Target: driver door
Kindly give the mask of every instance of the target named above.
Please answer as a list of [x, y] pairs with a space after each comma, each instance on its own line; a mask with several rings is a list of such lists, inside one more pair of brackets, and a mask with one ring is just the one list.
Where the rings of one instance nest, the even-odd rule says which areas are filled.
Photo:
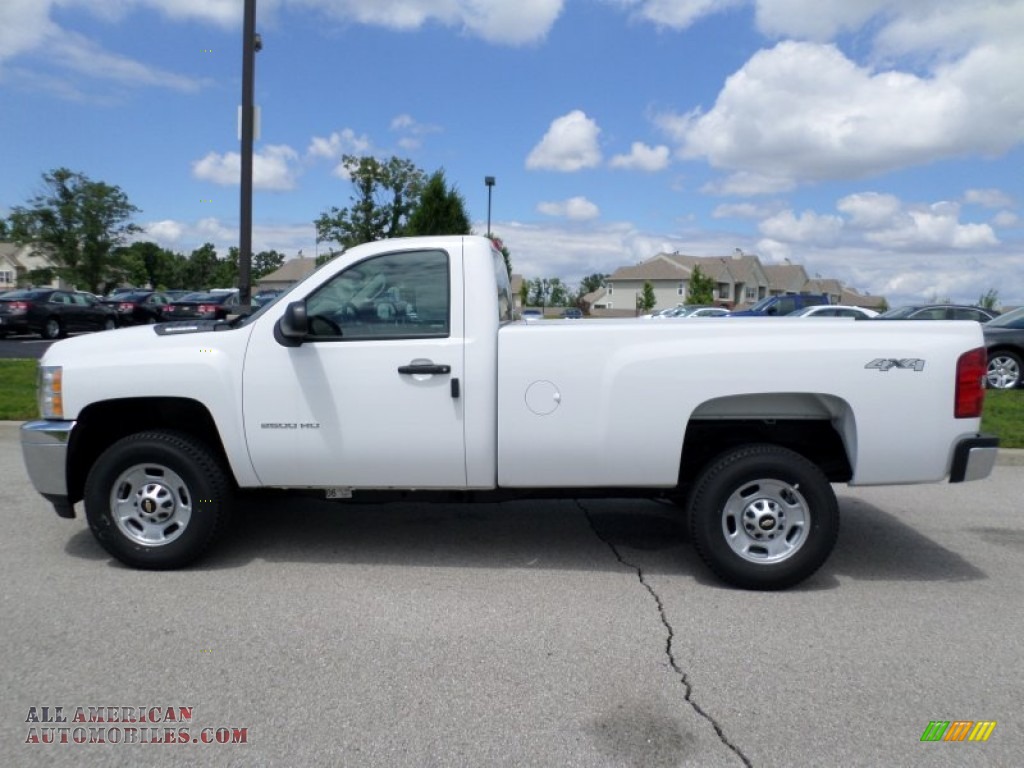
[[463, 488], [466, 484], [464, 413], [460, 390], [463, 373], [462, 275], [459, 262], [441, 250], [416, 250], [382, 254], [351, 265], [304, 298], [310, 332], [300, 346], [286, 346], [273, 337], [273, 325], [280, 313], [260, 319], [249, 346], [244, 370], [243, 404], [246, 435], [254, 468], [263, 485], [303, 487], [404, 488]]

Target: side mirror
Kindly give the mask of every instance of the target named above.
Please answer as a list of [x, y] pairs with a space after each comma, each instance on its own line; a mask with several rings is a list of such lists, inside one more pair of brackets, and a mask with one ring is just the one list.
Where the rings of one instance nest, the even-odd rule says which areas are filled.
[[288, 303], [284, 315], [276, 322], [274, 331], [275, 339], [284, 346], [300, 346], [309, 333], [309, 325], [306, 307], [303, 301]]

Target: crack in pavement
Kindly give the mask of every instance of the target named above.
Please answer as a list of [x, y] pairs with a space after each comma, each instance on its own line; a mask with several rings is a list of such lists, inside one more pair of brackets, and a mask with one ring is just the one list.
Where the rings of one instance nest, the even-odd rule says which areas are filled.
[[692, 685], [687, 674], [676, 661], [673, 650], [674, 630], [667, 617], [663, 602], [653, 587], [647, 580], [641, 567], [625, 559], [616, 545], [601, 534], [592, 514], [577, 498], [575, 502], [583, 513], [596, 537], [607, 546], [622, 565], [635, 571], [639, 581], [653, 599], [658, 611], [660, 620], [667, 633], [665, 651], [669, 664], [678, 676], [685, 690], [684, 698], [696, 714], [708, 721], [715, 731], [721, 743], [734, 753], [747, 768], [753, 768], [753, 764], [740, 748], [729, 740], [720, 724], [694, 700]]

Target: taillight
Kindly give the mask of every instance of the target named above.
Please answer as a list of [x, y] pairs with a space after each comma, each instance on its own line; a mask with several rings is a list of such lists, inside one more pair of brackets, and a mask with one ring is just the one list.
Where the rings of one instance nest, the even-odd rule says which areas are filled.
[[118, 310], [122, 312], [130, 312], [134, 310], [135, 304], [128, 302], [123, 303], [119, 303]]
[[987, 368], [987, 354], [985, 348], [978, 348], [962, 354], [958, 360], [956, 375], [955, 405], [954, 412], [955, 418], [979, 418], [982, 414], [985, 391], [984, 385]]
[[15, 301], [8, 304], [11, 314], [18, 313], [23, 313], [28, 311], [29, 307], [29, 303], [24, 301]]
[[198, 312], [201, 314], [215, 314], [217, 310], [217, 305], [200, 305], [198, 308]]

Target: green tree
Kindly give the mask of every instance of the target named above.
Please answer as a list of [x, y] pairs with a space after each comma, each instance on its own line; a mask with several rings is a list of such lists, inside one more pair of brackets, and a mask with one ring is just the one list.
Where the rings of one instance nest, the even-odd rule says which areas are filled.
[[116, 279], [116, 262], [113, 251], [141, 228], [129, 221], [138, 211], [119, 187], [93, 181], [83, 174], [62, 168], [43, 174], [44, 191], [31, 198], [26, 206], [15, 206], [10, 216], [11, 233], [17, 242], [30, 245], [53, 256], [62, 277], [96, 292]]
[[255, 281], [280, 268], [285, 263], [285, 256], [275, 250], [258, 252], [253, 258], [251, 270], [252, 278]]
[[563, 307], [568, 306], [572, 303], [569, 292], [566, 286], [561, 282], [560, 278], [555, 277], [550, 279], [549, 284], [549, 304], [553, 306], [559, 306]]
[[581, 296], [598, 290], [606, 285], [608, 274], [598, 273], [594, 273], [581, 279], [579, 292]]
[[362, 243], [403, 235], [409, 217], [416, 205], [424, 182], [424, 173], [409, 161], [394, 156], [384, 162], [373, 157], [344, 155], [342, 163], [353, 185], [352, 205], [347, 208], [332, 207], [315, 221], [318, 242], [334, 242], [346, 249]]
[[699, 265], [695, 265], [693, 269], [687, 288], [686, 303], [691, 304], [711, 304], [714, 300], [714, 293], [715, 281], [709, 276], [704, 274]]
[[122, 280], [133, 285], [146, 285], [154, 287], [177, 285], [180, 268], [179, 262], [181, 257], [151, 241], [138, 241], [116, 250], [117, 263], [122, 273]]
[[998, 307], [998, 290], [994, 288], [990, 288], [987, 292], [979, 297], [977, 304], [979, 307], [994, 310]]
[[205, 243], [204, 245], [192, 251], [188, 258], [184, 271], [185, 285], [198, 290], [202, 290], [214, 287], [222, 287], [218, 282], [221, 276], [221, 266], [213, 243]]
[[653, 286], [649, 281], [645, 281], [642, 290], [637, 298], [637, 309], [642, 313], [648, 313], [654, 308], [657, 302]]
[[410, 236], [442, 235], [453, 234], [461, 235], [470, 234], [471, 228], [464, 200], [455, 187], [448, 187], [443, 170], [438, 170], [429, 177], [420, 194], [415, 207], [410, 214], [404, 233]]
[[6, 240], [9, 236], [10, 232], [9, 226], [6, 218], [0, 218], [0, 241]]
[[505, 263], [506, 269], [510, 279], [512, 274], [512, 267], [510, 253], [508, 248], [501, 239], [492, 233], [490, 237], [495, 245], [502, 254]]

